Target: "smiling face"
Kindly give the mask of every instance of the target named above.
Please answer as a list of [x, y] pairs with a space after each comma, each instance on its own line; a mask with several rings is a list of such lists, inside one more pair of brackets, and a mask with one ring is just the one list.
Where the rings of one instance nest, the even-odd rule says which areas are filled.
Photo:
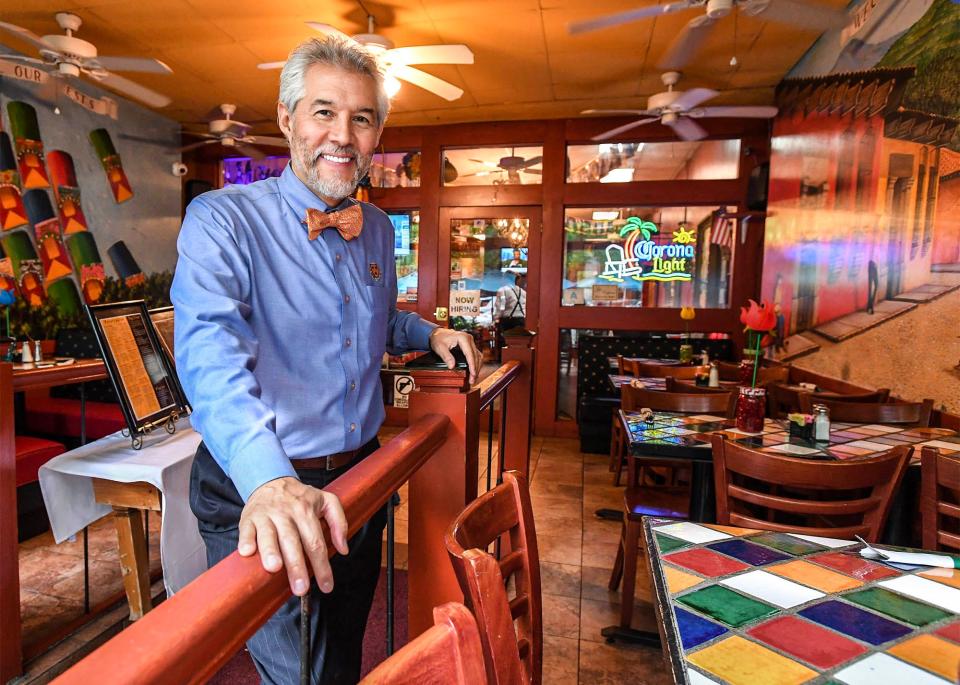
[[334, 206], [352, 193], [369, 168], [382, 128], [376, 114], [377, 86], [373, 78], [326, 64], [313, 64], [305, 72], [303, 96], [291, 113], [282, 102], [278, 104], [278, 122], [290, 145], [292, 169], [300, 179], [329, 206]]

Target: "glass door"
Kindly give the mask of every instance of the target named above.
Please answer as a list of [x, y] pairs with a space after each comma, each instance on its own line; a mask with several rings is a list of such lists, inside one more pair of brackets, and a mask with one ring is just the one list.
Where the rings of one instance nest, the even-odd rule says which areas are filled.
[[541, 222], [540, 208], [523, 207], [469, 208], [441, 208], [440, 223], [440, 241], [437, 295], [439, 319], [446, 315], [446, 323], [449, 327], [470, 332], [487, 358], [495, 360], [505, 331], [518, 326], [535, 331], [538, 312], [539, 245]]

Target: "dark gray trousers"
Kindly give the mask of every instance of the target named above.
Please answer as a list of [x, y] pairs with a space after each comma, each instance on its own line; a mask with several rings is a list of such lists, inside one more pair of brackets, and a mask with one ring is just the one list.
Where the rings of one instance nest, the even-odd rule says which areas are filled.
[[[352, 685], [359, 682], [364, 631], [380, 572], [382, 535], [386, 522], [385, 506], [349, 540], [349, 554], [345, 557], [336, 555], [330, 560], [334, 576], [334, 590], [329, 594], [321, 593], [315, 581], [311, 587], [312, 683], [323, 685]], [[199, 529], [207, 550], [208, 565], [213, 566], [237, 549], [239, 519], [244, 503], [232, 483], [201, 442], [191, 472], [190, 503], [199, 523]], [[300, 664], [299, 647], [300, 599], [292, 596], [246, 643], [263, 683], [270, 685], [295, 685], [299, 682]], [[331, 471], [313, 470], [297, 471], [301, 480], [308, 485], [323, 488], [348, 469], [344, 468]], [[375, 438], [362, 447], [360, 460], [380, 447]]]

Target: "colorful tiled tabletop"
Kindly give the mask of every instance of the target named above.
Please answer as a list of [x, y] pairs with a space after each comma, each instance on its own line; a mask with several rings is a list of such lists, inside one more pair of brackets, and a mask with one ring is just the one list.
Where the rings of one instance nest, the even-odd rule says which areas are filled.
[[676, 682], [703, 685], [716, 683], [791, 685], [797, 683], [864, 685], [943, 685], [956, 682], [960, 663], [960, 574], [959, 570], [924, 567], [897, 568], [860, 558], [858, 542], [715, 525], [646, 518], [644, 528], [656, 599], [665, 638], [664, 646]]
[[[637, 362], [647, 364], [652, 364], [670, 366], [681, 365], [679, 359], [673, 358], [657, 358], [635, 357], [624, 357], [625, 360], [632, 362]], [[609, 365], [612, 369], [618, 369], [618, 358], [615, 356], [606, 357]]]
[[620, 387], [633, 381], [639, 381], [645, 389], [651, 390], [666, 391], [666, 378], [638, 377], [627, 375], [613, 374], [609, 374], [608, 379], [613, 389], [619, 391]]
[[789, 436], [786, 422], [767, 419], [761, 434], [750, 434], [736, 429], [732, 420], [710, 415], [686, 415], [658, 411], [652, 423], [644, 422], [638, 413], [621, 411], [622, 420], [630, 438], [631, 454], [641, 457], [647, 455], [710, 461], [711, 453], [708, 434], [719, 432], [740, 445], [763, 452], [785, 456], [825, 460], [846, 460], [867, 458], [901, 445], [916, 446], [918, 459], [921, 446], [934, 446], [946, 454], [960, 453], [960, 440], [955, 431], [942, 428], [922, 428], [899, 425], [832, 423], [829, 442], [815, 442]]

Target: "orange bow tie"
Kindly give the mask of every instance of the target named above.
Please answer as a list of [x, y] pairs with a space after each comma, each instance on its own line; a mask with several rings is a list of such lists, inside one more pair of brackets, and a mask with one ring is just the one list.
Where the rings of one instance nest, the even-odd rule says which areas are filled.
[[344, 209], [328, 213], [318, 209], [310, 208], [306, 209], [306, 220], [309, 240], [315, 240], [325, 228], [335, 227], [345, 241], [349, 241], [359, 236], [362, 230], [363, 219], [361, 205], [354, 204]]

